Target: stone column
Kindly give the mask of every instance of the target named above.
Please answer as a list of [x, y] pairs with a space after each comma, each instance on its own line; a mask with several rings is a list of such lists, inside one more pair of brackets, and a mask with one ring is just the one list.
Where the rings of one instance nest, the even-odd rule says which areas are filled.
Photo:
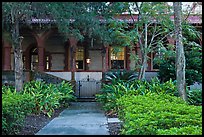
[[11, 70], [11, 44], [7, 42], [4, 42], [3, 49], [3, 53], [4, 51], [3, 56], [4, 54], [3, 60], [4, 58], [3, 63], [4, 63], [3, 66], [3, 70]]

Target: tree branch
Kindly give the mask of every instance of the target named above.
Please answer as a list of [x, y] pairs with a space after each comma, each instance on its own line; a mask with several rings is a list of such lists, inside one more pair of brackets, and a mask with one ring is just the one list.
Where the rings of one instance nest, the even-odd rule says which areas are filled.
[[174, 30], [166, 34], [163, 38], [158, 41], [154, 43], [151, 44], [153, 45], [157, 43], [162, 41], [163, 40], [169, 35], [175, 32], [174, 31]]
[[188, 13], [188, 14], [185, 19], [185, 22], [187, 20], [190, 15], [190, 14], [192, 11], [197, 5], [197, 4], [198, 3], [194, 2], [192, 7]]

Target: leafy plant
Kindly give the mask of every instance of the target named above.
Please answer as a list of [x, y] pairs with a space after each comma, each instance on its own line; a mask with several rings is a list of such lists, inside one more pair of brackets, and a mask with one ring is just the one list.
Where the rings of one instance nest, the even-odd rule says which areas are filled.
[[138, 78], [138, 74], [136, 72], [132, 71], [125, 71], [127, 70], [122, 71], [118, 70], [119, 71], [111, 71], [106, 73], [105, 78], [106, 81], [111, 81], [111, 83], [115, 83], [119, 81], [126, 81], [130, 82], [128, 81], [133, 81], [137, 79]]
[[59, 101], [61, 105], [67, 105], [65, 104], [71, 101], [75, 101], [76, 99], [75, 95], [74, 97], [73, 85], [72, 87], [71, 83], [63, 81], [57, 85], [57, 88], [60, 93], [62, 93], [62, 96]]
[[46, 84], [45, 82], [37, 81], [32, 81], [30, 82], [25, 84], [24, 87], [23, 91], [24, 93], [28, 93], [32, 95], [32, 98], [35, 102], [35, 109], [32, 111], [35, 113], [41, 113], [41, 112], [51, 117], [54, 112], [55, 107], [56, 108], [59, 108], [61, 104], [65, 104], [66, 101], [71, 101], [69, 100], [74, 99], [72, 87], [70, 83], [63, 82], [58, 85], [54, 84]]

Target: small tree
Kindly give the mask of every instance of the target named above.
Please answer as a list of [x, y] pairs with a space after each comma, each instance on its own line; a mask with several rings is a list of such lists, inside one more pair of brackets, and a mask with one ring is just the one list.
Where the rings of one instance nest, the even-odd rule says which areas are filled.
[[175, 20], [175, 27], [176, 45], [176, 70], [177, 88], [179, 93], [181, 97], [184, 101], [187, 101], [186, 89], [185, 72], [186, 62], [185, 58], [183, 45], [182, 38], [182, 25], [181, 27], [182, 17], [181, 19], [182, 9], [181, 2], [174, 2], [173, 4], [174, 8]]
[[22, 43], [23, 37], [21, 36], [20, 35], [19, 31], [20, 27], [20, 23], [24, 21], [30, 16], [31, 12], [30, 5], [32, 3], [28, 2], [3, 2], [2, 5], [2, 11], [3, 21], [2, 30], [8, 29], [7, 30], [7, 32], [12, 35], [10, 40], [12, 44], [12, 46], [14, 50], [14, 54], [15, 64], [14, 68], [15, 76], [15, 87], [17, 91], [20, 91], [22, 89], [23, 85], [23, 71], [22, 52]]
[[[131, 52], [131, 57], [135, 58], [135, 62], [141, 65], [139, 72], [138, 78], [141, 79], [145, 79], [145, 72], [147, 68], [148, 54], [155, 51], [159, 48], [164, 46], [164, 44], [163, 40], [168, 36], [173, 33], [173, 23], [170, 18], [171, 13], [170, 8], [166, 3], [162, 2], [137, 2], [125, 3], [126, 2], [122, 3], [130, 15], [133, 23], [133, 25], [131, 26], [126, 22], [123, 22], [124, 25], [120, 25], [121, 24], [119, 21], [119, 25], [114, 26], [114, 35], [117, 39], [118, 41], [122, 43], [121, 45], [129, 46], [131, 50], [138, 42], [138, 44], [140, 48], [141, 55], [141, 59], [138, 58], [138, 56]], [[137, 19], [135, 19], [133, 13], [131, 12], [136, 12], [137, 14]], [[128, 26], [133, 27], [132, 29], [127, 29], [127, 25]], [[134, 65], [137, 66], [139, 65]]]

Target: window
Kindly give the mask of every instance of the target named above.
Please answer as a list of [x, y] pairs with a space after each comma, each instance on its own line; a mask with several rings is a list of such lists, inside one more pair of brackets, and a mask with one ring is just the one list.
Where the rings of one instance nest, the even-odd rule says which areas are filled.
[[46, 62], [45, 65], [45, 70], [50, 70], [50, 56], [48, 55], [46, 55], [45, 62]]
[[76, 51], [76, 69], [84, 69], [84, 48], [82, 47], [78, 47]]
[[110, 56], [111, 60], [111, 69], [124, 69], [124, 67], [125, 61], [124, 63], [125, 55], [125, 48], [123, 47], [114, 47], [116, 48], [111, 47], [110, 52], [111, 50], [111, 58]]
[[38, 52], [37, 48], [35, 48], [31, 50], [31, 70], [37, 70], [38, 66]]

